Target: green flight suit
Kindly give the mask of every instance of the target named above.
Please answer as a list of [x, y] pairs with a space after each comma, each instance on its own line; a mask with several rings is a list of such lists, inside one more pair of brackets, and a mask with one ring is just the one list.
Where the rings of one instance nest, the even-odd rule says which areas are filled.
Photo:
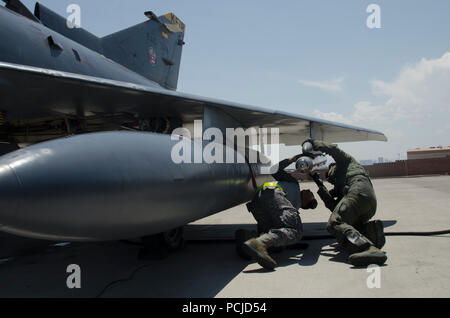
[[354, 158], [341, 150], [337, 146], [320, 141], [312, 141], [314, 149], [328, 154], [333, 157], [336, 163], [335, 169], [330, 169], [329, 181], [334, 183], [334, 190], [328, 191], [324, 186], [319, 188], [318, 193], [326, 205], [332, 212], [327, 225], [327, 229], [332, 235], [336, 237], [337, 241], [345, 250], [351, 254], [360, 252], [366, 249], [370, 245], [374, 244], [357, 230], [362, 228], [375, 214], [377, 205], [374, 189], [367, 172]]

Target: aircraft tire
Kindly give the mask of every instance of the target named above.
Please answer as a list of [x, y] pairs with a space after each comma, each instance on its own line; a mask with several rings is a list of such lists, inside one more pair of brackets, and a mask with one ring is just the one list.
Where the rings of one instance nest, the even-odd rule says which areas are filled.
[[175, 229], [162, 233], [163, 241], [164, 244], [167, 249], [172, 252], [173, 251], [179, 250], [183, 248], [185, 244], [185, 242], [183, 238], [183, 227], [180, 227]]

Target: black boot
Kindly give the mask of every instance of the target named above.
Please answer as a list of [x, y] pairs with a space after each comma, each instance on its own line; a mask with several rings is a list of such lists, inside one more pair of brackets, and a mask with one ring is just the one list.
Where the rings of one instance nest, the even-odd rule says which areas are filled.
[[362, 226], [361, 233], [369, 239], [374, 245], [376, 247], [380, 249], [385, 245], [385, 241], [384, 228], [382, 221], [378, 220], [374, 220], [367, 223]]
[[372, 242], [370, 241], [360, 233], [356, 230], [348, 230], [344, 233], [344, 237], [337, 241], [341, 244], [341, 246], [349, 255], [365, 251], [366, 250], [372, 245]]
[[357, 267], [366, 267], [372, 264], [381, 265], [385, 263], [387, 259], [385, 252], [381, 251], [381, 250], [374, 246], [370, 246], [368, 249], [362, 252], [357, 253], [350, 255], [349, 260], [349, 262], [353, 265]]
[[256, 259], [259, 265], [268, 270], [273, 270], [277, 265], [276, 261], [271, 258], [267, 251], [268, 246], [260, 241], [260, 239], [252, 238], [244, 243], [244, 251], [250, 256]]
[[242, 259], [247, 260], [247, 261], [252, 259], [252, 257], [247, 254], [243, 249], [243, 244], [249, 239], [257, 237], [257, 235], [256, 231], [250, 231], [242, 229], [238, 229], [235, 233], [235, 242], [236, 252]]

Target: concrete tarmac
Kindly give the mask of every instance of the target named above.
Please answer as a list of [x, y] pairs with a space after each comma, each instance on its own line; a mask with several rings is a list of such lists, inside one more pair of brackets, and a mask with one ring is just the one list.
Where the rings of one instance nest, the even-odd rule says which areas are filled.
[[[56, 244], [52, 242], [24, 239], [5, 234], [0, 234], [0, 297], [188, 297], [286, 297], [290, 298], [305, 297], [450, 297], [450, 235], [434, 236], [388, 236], [385, 247], [388, 257], [387, 264], [370, 272], [365, 268], [355, 268], [347, 263], [347, 255], [340, 251], [334, 240], [330, 239], [308, 241], [309, 246], [305, 249], [290, 249], [273, 255], [279, 265], [275, 271], [268, 272], [252, 261], [245, 261], [237, 257], [232, 239], [234, 231], [239, 228], [254, 228], [256, 223], [243, 205], [195, 222], [186, 227], [185, 235], [188, 240], [185, 248], [160, 261], [141, 261], [136, 259], [140, 247], [120, 242]], [[425, 176], [416, 177], [373, 179], [378, 201], [378, 210], [375, 218], [383, 220], [386, 232], [432, 231], [450, 229], [450, 176]], [[329, 213], [319, 199], [318, 209], [301, 211], [306, 236], [327, 234], [325, 228]], [[71, 264], [77, 264], [81, 271], [81, 289], [68, 289], [66, 282], [71, 273], [67, 273], [67, 267]], [[302, 190], [309, 188], [316, 192], [315, 183], [301, 183]]]

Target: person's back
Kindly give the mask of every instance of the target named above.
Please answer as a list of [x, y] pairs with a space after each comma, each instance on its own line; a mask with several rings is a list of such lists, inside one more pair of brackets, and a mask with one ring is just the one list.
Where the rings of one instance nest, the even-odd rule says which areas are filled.
[[347, 192], [349, 187], [353, 184], [355, 180], [365, 177], [369, 182], [368, 186], [372, 187], [369, 176], [367, 172], [362, 165], [357, 162], [352, 156], [339, 149], [336, 145], [314, 140], [312, 142], [315, 149], [328, 154], [335, 160], [335, 166], [333, 171], [329, 171], [329, 181], [334, 185], [337, 192], [342, 196]]

